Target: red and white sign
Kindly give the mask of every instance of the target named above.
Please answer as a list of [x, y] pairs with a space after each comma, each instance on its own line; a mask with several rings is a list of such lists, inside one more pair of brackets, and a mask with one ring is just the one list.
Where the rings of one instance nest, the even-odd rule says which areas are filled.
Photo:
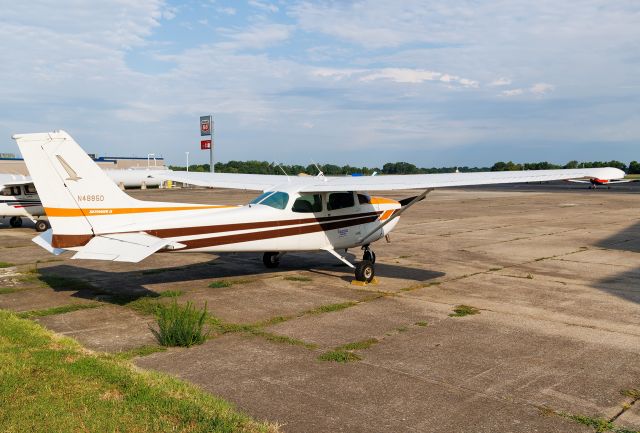
[[201, 150], [206, 150], [211, 149], [212, 144], [212, 140], [208, 139], [209, 140], [201, 140]]

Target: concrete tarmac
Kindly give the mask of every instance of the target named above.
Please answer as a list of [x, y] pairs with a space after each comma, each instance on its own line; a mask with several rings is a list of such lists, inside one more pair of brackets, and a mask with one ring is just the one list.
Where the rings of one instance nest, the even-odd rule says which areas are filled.
[[[22, 312], [83, 303], [94, 307], [36, 319], [54, 331], [73, 337], [92, 350], [115, 352], [156, 344], [149, 327], [154, 325], [153, 317], [133, 305], [168, 290], [183, 292], [178, 302], [193, 301], [224, 323], [240, 325], [191, 349], [176, 348], [136, 358], [137, 366], [172, 373], [230, 401], [254, 417], [281, 423], [284, 433], [329, 432], [593, 432], [599, 419], [622, 431], [640, 431], [640, 315], [640, 184], [590, 191], [585, 186], [560, 184], [438, 190], [404, 214], [389, 243], [376, 242], [378, 284], [362, 287], [351, 285], [352, 272], [327, 253], [286, 254], [277, 270], [265, 270], [259, 254], [157, 254], [138, 264], [69, 260], [68, 253], [55, 258], [32, 243], [33, 229], [0, 227], [0, 261], [15, 264], [0, 271], [0, 307]], [[244, 204], [255, 194], [221, 190], [186, 189], [133, 191], [136, 198], [199, 203]], [[361, 359], [346, 363], [319, 360], [319, 356], [345, 345], [365, 341], [350, 352]], [[450, 315], [461, 304], [476, 308], [480, 314], [458, 317]], [[414, 194], [409, 191], [392, 194], [400, 198]], [[217, 289], [208, 286], [222, 280]]]

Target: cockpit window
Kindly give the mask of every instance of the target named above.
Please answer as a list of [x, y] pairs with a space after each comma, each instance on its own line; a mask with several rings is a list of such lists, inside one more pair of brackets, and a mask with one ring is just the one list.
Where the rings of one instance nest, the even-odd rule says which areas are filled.
[[296, 199], [292, 207], [292, 212], [307, 213], [322, 212], [322, 196], [319, 194], [309, 194], [307, 195], [303, 195]]
[[24, 190], [26, 194], [34, 194], [37, 192], [33, 184], [25, 184], [24, 186]]
[[278, 209], [283, 209], [286, 207], [289, 200], [289, 195], [284, 192], [265, 192], [250, 202], [253, 204], [260, 204], [272, 207]]

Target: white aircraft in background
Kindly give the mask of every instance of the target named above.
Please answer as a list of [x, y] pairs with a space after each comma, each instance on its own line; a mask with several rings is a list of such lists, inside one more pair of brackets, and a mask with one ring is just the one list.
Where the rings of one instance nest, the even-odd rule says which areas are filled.
[[[36, 231], [43, 232], [50, 227], [36, 189], [30, 177], [22, 175], [0, 173], [0, 217], [4, 218], [9, 217], [10, 226], [16, 228], [22, 226], [24, 217], [34, 222]], [[164, 181], [158, 177], [152, 177], [165, 173], [168, 169], [113, 169], [105, 171], [109, 178], [118, 185], [124, 188], [129, 187], [141, 187], [142, 185], [154, 187], [160, 186]]]
[[[56, 255], [67, 249], [76, 252], [72, 258], [138, 262], [158, 251], [185, 252], [263, 252], [263, 262], [268, 267], [277, 267], [283, 254], [290, 251], [327, 251], [355, 270], [356, 280], [371, 281], [374, 276], [375, 255], [369, 245], [391, 233], [402, 214], [434, 188], [456, 186], [546, 181], [580, 178], [618, 179], [625, 173], [615, 168], [502, 172], [375, 176], [369, 177], [294, 177], [271, 175], [224, 174], [172, 172], [168, 174], [172, 179], [196, 185], [265, 191], [248, 204], [241, 206], [208, 205], [142, 201], [132, 198], [119, 189], [65, 131], [14, 135], [41, 198], [52, 228], [33, 240]], [[421, 189], [421, 194], [399, 201], [366, 195], [363, 191]], [[360, 246], [364, 252], [362, 261], [354, 265], [338, 252]]]
[[622, 183], [626, 183], [635, 182], [639, 179], [609, 179], [592, 178], [588, 179], [570, 179], [566, 181], [570, 182], [575, 183], [589, 184], [589, 189], [595, 189], [599, 186], [607, 186], [609, 189], [611, 185], [613, 185]]
[[22, 175], [0, 174], [0, 215], [3, 218], [10, 217], [9, 223], [11, 227], [21, 227], [23, 222], [22, 218], [28, 218], [34, 222], [37, 231], [42, 232], [49, 228], [48, 222], [44, 219], [45, 213], [33, 183], [30, 178]]

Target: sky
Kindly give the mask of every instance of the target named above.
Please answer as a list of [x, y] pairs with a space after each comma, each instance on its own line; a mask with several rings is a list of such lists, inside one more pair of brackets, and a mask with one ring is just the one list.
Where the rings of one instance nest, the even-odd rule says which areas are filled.
[[61, 0], [3, 1], [0, 16], [0, 152], [18, 152], [11, 134], [65, 129], [85, 150], [99, 155], [128, 156], [162, 155], [172, 164], [184, 164], [187, 151], [191, 163], [208, 162], [208, 152], [199, 150], [199, 115], [214, 114], [216, 161], [255, 159], [286, 163], [329, 163], [377, 166], [389, 161], [406, 161], [421, 166], [485, 166], [499, 160], [565, 162], [571, 160], [640, 160], [640, 1], [561, 1], [430, 1], [408, 0], [321, 1], [127, 0], [107, 1]]

